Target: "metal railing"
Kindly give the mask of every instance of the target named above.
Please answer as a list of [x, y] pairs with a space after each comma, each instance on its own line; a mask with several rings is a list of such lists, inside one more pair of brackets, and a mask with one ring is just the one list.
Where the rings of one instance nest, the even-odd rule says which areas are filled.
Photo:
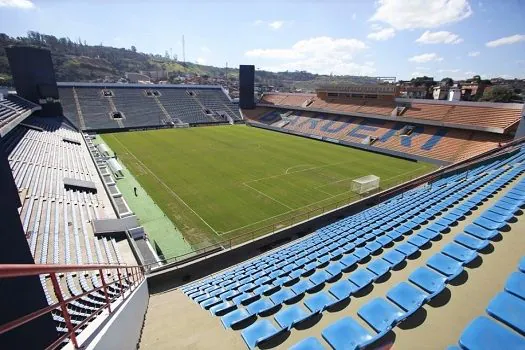
[[[69, 339], [75, 348], [80, 348], [77, 331], [78, 332], [105, 309], [111, 314], [115, 311], [112, 305], [116, 302], [126, 300], [144, 279], [144, 268], [140, 266], [116, 265], [102, 265], [98, 264], [86, 265], [27, 264], [26, 264], [2, 264], [0, 268], [0, 279], [30, 276], [49, 275], [57, 302], [11, 321], [0, 326], [0, 335], [47, 314], [58, 312], [64, 319], [67, 331], [53, 342], [45, 349], [55, 349]], [[62, 292], [57, 274], [68, 273], [82, 273], [86, 271], [95, 271], [99, 273], [102, 284], [80, 294], [69, 297]], [[95, 309], [85, 318], [77, 324], [73, 324], [71, 314], [68, 307], [71, 303], [98, 291], [102, 292], [104, 296], [102, 305]], [[117, 278], [112, 281], [106, 281], [105, 274], [108, 270], [114, 272]], [[118, 290], [110, 294], [110, 289]]]

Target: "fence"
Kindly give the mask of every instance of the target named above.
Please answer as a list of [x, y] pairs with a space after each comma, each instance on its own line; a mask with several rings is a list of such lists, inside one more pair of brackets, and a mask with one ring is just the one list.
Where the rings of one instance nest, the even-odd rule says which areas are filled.
[[[0, 335], [25, 324], [46, 314], [59, 313], [64, 318], [67, 331], [46, 348], [53, 349], [60, 347], [65, 341], [69, 340], [75, 348], [80, 348], [77, 332], [105, 309], [111, 314], [115, 311], [113, 307], [117, 301], [125, 301], [144, 279], [143, 267], [138, 266], [116, 265], [77, 265], [29, 264], [2, 264], [0, 268], [0, 279], [30, 276], [49, 275], [55, 297], [58, 301], [44, 308], [23, 316], [0, 326]], [[98, 271], [101, 281], [101, 285], [83, 293], [69, 297], [62, 292], [57, 274], [77, 272], [81, 271]], [[75, 325], [71, 322], [72, 317], [68, 305], [88, 295], [99, 291], [103, 292], [104, 300], [101, 306], [94, 310], [83, 320]], [[110, 271], [116, 273], [117, 279], [107, 282], [104, 276]], [[109, 291], [112, 288], [118, 291], [113, 297]]]

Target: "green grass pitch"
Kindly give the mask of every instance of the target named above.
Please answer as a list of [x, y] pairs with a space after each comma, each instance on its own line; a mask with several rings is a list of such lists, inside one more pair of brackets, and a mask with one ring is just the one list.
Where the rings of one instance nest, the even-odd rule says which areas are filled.
[[[221, 126], [181, 129], [170, 129], [119, 133], [102, 135], [104, 140], [133, 174], [141, 185], [182, 232], [186, 240], [196, 249], [252, 232], [246, 239], [263, 234], [359, 198], [350, 191], [350, 182], [355, 178], [372, 174], [381, 177], [381, 188], [387, 188], [435, 169], [433, 164], [410, 161], [313, 140], [245, 126]], [[149, 233], [162, 249], [170, 250], [163, 246], [163, 232]]]

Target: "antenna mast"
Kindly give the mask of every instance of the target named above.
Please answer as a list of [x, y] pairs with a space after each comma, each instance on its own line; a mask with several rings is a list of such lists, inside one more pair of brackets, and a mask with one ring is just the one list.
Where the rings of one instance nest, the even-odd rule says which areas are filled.
[[183, 59], [183, 63], [186, 63], [185, 54], [185, 42], [184, 35], [182, 35], [182, 45]]

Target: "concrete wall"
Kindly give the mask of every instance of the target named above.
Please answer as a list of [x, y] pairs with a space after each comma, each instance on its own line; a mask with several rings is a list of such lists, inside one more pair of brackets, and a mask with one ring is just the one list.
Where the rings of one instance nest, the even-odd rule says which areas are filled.
[[142, 329], [145, 315], [148, 306], [149, 296], [147, 283], [144, 281], [132, 294], [105, 323], [99, 331], [95, 333], [96, 335], [85, 348], [96, 350], [117, 349], [126, 350], [137, 349], [137, 345], [140, 339]]

